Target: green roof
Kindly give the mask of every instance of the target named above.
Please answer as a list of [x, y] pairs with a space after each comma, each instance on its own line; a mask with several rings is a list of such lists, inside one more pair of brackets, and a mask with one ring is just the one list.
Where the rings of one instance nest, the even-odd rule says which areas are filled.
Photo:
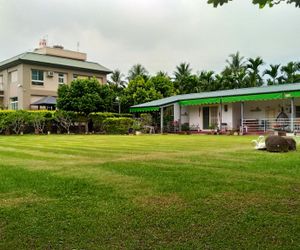
[[296, 97], [300, 97], [300, 83], [293, 83], [289, 84], [286, 84], [270, 86], [266, 86], [247, 88], [236, 89], [216, 91], [179, 95], [161, 99], [137, 105], [132, 106], [131, 109], [132, 112], [138, 111], [142, 108], [150, 108], [166, 106], [174, 103], [178, 103], [181, 105], [197, 105], [214, 103], [218, 103], [222, 100], [224, 102], [248, 101], [259, 100], [265, 100], [285, 98]]
[[86, 71], [91, 71], [96, 72], [107, 73], [107, 74], [112, 72], [111, 70], [95, 62], [91, 62], [72, 59], [54, 56], [35, 53], [33, 52], [27, 52], [25, 53], [24, 53], [4, 61], [0, 62], [0, 70], [22, 63], [42, 64], [45, 65], [54, 65], [58, 67], [70, 68], [74, 68]]

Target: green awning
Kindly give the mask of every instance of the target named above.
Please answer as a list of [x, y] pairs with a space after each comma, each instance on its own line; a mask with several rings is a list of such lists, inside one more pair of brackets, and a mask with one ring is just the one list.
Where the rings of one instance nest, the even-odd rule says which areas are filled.
[[158, 111], [161, 109], [158, 107], [132, 107], [131, 109], [130, 107], [130, 112], [149, 112], [154, 111]]
[[223, 103], [242, 102], [245, 101], [254, 101], [267, 100], [282, 99], [283, 97], [283, 93], [269, 93], [267, 94], [246, 95], [238, 96], [223, 97], [222, 100]]
[[179, 104], [182, 106], [199, 105], [204, 104], [215, 104], [220, 103], [221, 98], [202, 98], [204, 99], [199, 99], [189, 100], [179, 101]]
[[284, 94], [284, 98], [285, 98], [300, 97], [300, 91], [295, 91], [291, 92], [285, 92]]

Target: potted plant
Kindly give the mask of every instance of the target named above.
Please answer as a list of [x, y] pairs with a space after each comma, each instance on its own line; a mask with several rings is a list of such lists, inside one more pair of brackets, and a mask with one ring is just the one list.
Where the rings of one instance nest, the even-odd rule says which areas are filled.
[[132, 128], [135, 132], [136, 135], [138, 135], [142, 134], [141, 129], [142, 129], [141, 122], [139, 120], [135, 120], [132, 126]]

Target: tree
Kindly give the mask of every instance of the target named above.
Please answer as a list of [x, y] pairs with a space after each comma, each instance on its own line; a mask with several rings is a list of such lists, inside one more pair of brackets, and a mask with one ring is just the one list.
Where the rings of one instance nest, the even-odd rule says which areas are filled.
[[160, 72], [155, 76], [151, 77], [148, 81], [149, 81], [151, 85], [153, 85], [156, 91], [160, 93], [163, 97], [167, 97], [175, 95], [176, 93], [173, 82], [171, 81], [170, 77], [165, 74], [161, 74]]
[[27, 112], [23, 110], [18, 110], [14, 112], [12, 112], [7, 116], [7, 120], [6, 121], [9, 127], [11, 127], [13, 131], [17, 134], [19, 134], [24, 131], [22, 130], [24, 129], [27, 122], [29, 121], [28, 116], [28, 112]]
[[226, 59], [227, 66], [226, 66], [225, 70], [235, 73], [237, 73], [243, 69], [245, 68], [245, 64], [244, 57], [239, 55], [241, 54], [237, 51], [235, 54], [231, 54], [229, 55], [229, 59]]
[[33, 112], [29, 114], [29, 122], [33, 125], [36, 134], [43, 133], [44, 128], [46, 123], [46, 119], [45, 114], [44, 114], [40, 112]]
[[58, 110], [60, 111], [56, 111], [54, 115], [54, 119], [58, 122], [59, 125], [67, 131], [67, 134], [70, 134], [70, 128], [74, 122], [75, 121], [76, 113], [72, 111], [70, 111]]
[[278, 81], [279, 77], [279, 71], [280, 65], [272, 65], [271, 63], [270, 68], [271, 69], [267, 69], [264, 71], [264, 75], [268, 75], [271, 79], [268, 79], [268, 85], [275, 85], [279, 83]]
[[128, 78], [128, 81], [134, 80], [136, 77], [141, 76], [145, 81], [148, 80], [149, 75], [148, 72], [145, 67], [140, 64], [135, 64], [135, 66], [134, 64], [130, 70], [129, 69], [127, 80]]
[[221, 74], [223, 79], [222, 89], [241, 88], [245, 87], [249, 87], [249, 81], [247, 80], [246, 63], [243, 56], [240, 56], [240, 54], [241, 53], [237, 52], [234, 54], [229, 55], [229, 59], [226, 60], [227, 65]]
[[129, 108], [130, 106], [138, 104], [155, 100], [159, 99], [163, 97], [162, 94], [157, 91], [152, 81], [145, 81], [145, 79], [141, 76], [137, 76], [135, 79], [130, 81], [127, 87], [124, 91], [124, 93], [122, 97], [121, 96], [121, 101], [126, 108]]
[[111, 85], [115, 85], [119, 88], [124, 88], [126, 85], [126, 81], [124, 79], [124, 75], [119, 69], [115, 69], [117, 70], [114, 70], [110, 76], [110, 80], [108, 80], [108, 83]]
[[281, 67], [281, 71], [283, 74], [283, 80], [287, 83], [295, 83], [299, 81], [300, 81], [300, 77], [299, 73], [300, 69], [300, 62], [290, 62], [286, 65]]
[[182, 62], [184, 63], [180, 63], [177, 67], [176, 65], [176, 69], [174, 73], [175, 78], [174, 81], [174, 85], [177, 90], [178, 88], [179, 93], [181, 94], [185, 92], [185, 85], [187, 84], [188, 80], [192, 73], [192, 70], [189, 63]]
[[101, 94], [101, 87], [98, 81], [94, 78], [90, 79], [79, 79], [72, 81], [70, 85], [63, 85], [59, 86], [58, 91], [57, 108], [63, 110], [68, 111], [72, 111], [82, 113], [86, 115], [90, 114], [88, 113], [100, 111], [103, 109], [103, 100]]
[[251, 58], [248, 59], [248, 61], [247, 65], [246, 65], [249, 77], [250, 86], [252, 87], [261, 86], [263, 83], [262, 78], [260, 75], [259, 71], [259, 67], [263, 65], [264, 63], [262, 58], [260, 57], [256, 57], [255, 59]]
[[[286, 2], [288, 4], [295, 4], [295, 7], [300, 7], [300, 0], [252, 0], [253, 4], [255, 4], [259, 5], [260, 8], [263, 8], [268, 5], [269, 7], [273, 7], [274, 5], [278, 5], [278, 4]], [[208, 0], [209, 5], [210, 4], [213, 4], [214, 7], [222, 6], [222, 5], [227, 3], [233, 0]]]
[[198, 76], [199, 83], [200, 89], [201, 90], [196, 92], [205, 91], [211, 91], [216, 90], [215, 80], [214, 75], [214, 71], [201, 71], [199, 75]]

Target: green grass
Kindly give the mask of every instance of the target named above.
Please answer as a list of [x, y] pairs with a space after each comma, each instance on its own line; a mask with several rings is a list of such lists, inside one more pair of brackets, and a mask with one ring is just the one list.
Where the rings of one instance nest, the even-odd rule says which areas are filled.
[[0, 249], [150, 249], [225, 249], [299, 249], [300, 243], [300, 152], [278, 154], [256, 151], [249, 145], [253, 137], [197, 136], [58, 136], [18, 136], [0, 137]]

